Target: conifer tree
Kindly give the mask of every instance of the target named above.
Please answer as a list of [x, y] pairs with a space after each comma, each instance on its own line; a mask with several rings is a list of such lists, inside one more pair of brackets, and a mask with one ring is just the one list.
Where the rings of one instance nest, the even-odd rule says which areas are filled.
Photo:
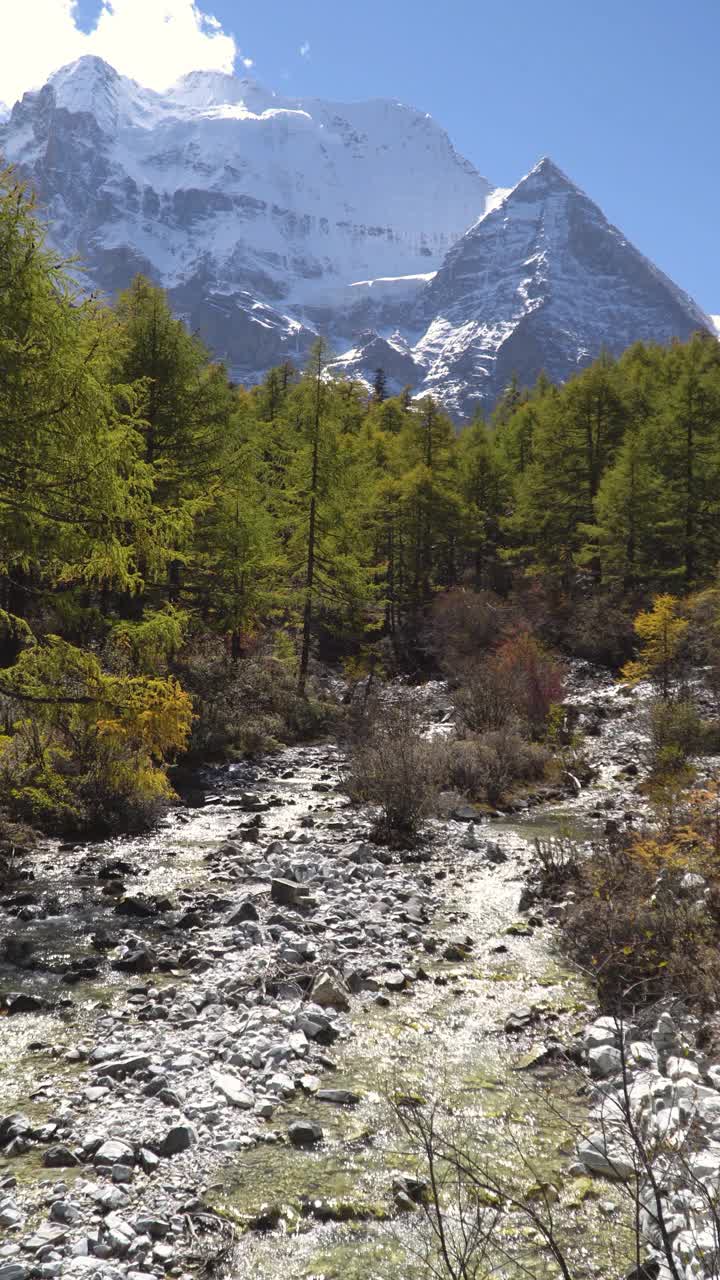
[[65, 265], [44, 246], [44, 234], [35, 217], [33, 202], [9, 172], [0, 175], [0, 562], [0, 603], [13, 615], [24, 616], [35, 591], [62, 582], [66, 591], [75, 583], [132, 587], [137, 583], [137, 545], [147, 524], [152, 478], [140, 457], [138, 398], [133, 386], [115, 387], [109, 375], [111, 354], [118, 341], [117, 325], [109, 313], [91, 301], [81, 300]]
[[298, 674], [298, 693], [305, 695], [312, 644], [321, 616], [339, 620], [356, 610], [373, 595], [367, 543], [362, 524], [362, 509], [370, 504], [361, 481], [365, 471], [358, 463], [358, 438], [339, 429], [349, 404], [343, 390], [327, 376], [328, 347], [321, 339], [313, 347], [306, 373], [288, 400], [290, 454], [285, 491], [278, 496], [278, 515], [292, 580], [296, 585], [300, 605], [301, 629]]
[[380, 366], [376, 371], [373, 383], [373, 397], [376, 403], [382, 403], [386, 398], [386, 389], [387, 381], [386, 374]]

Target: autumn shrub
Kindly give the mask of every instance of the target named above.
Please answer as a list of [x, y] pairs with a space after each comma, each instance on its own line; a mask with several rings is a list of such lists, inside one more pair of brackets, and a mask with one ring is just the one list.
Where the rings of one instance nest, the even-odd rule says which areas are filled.
[[489, 666], [500, 688], [506, 689], [516, 712], [533, 736], [543, 736], [551, 708], [563, 699], [563, 673], [560, 664], [528, 630], [520, 630], [505, 640], [490, 661]]
[[516, 719], [514, 702], [511, 689], [507, 683], [499, 680], [492, 663], [487, 658], [465, 666], [461, 682], [453, 694], [457, 713], [462, 723], [474, 733], [499, 729]]
[[442, 761], [443, 786], [460, 793], [472, 800], [496, 804], [519, 783], [542, 779], [550, 757], [543, 746], [529, 742], [513, 728], [503, 728], [481, 734], [450, 740], [437, 746], [438, 756]]
[[174, 679], [117, 676], [105, 674], [97, 658], [54, 636], [23, 651], [14, 667], [3, 670], [0, 685], [9, 730], [0, 740], [0, 799], [12, 817], [51, 832], [103, 833], [118, 830], [139, 829], [149, 824], [174, 796], [165, 767], [186, 745], [192, 720], [191, 700]]
[[173, 668], [192, 697], [196, 714], [189, 743], [189, 754], [192, 759], [222, 759], [259, 754], [293, 742], [317, 738], [332, 728], [339, 714], [336, 704], [313, 695], [312, 688], [304, 699], [298, 696], [294, 671], [282, 652], [276, 653], [271, 639], [244, 658], [235, 661], [220, 636], [201, 634], [193, 637], [175, 661]]
[[376, 841], [396, 847], [412, 847], [417, 841], [424, 821], [434, 809], [441, 779], [441, 755], [436, 744], [423, 736], [420, 719], [410, 703], [387, 706], [377, 705], [367, 715], [364, 732], [358, 736], [349, 754], [345, 785], [350, 798], [356, 803], [367, 804], [378, 812], [371, 834]]
[[632, 656], [634, 644], [633, 613], [624, 601], [617, 601], [602, 594], [592, 594], [576, 602], [570, 614], [563, 638], [566, 647], [572, 655], [612, 668], [617, 669]]
[[468, 667], [474, 666], [481, 655], [489, 653], [498, 643], [513, 614], [511, 607], [491, 592], [476, 592], [460, 588], [455, 588], [439, 595], [434, 602], [426, 628], [425, 643], [441, 669], [452, 678], [461, 677]]
[[595, 976], [602, 1003], [611, 1010], [622, 1004], [639, 1006], [671, 994], [704, 1011], [714, 1007], [720, 982], [720, 884], [718, 880], [720, 843], [716, 796], [704, 793], [687, 799], [675, 812], [673, 825], [652, 835], [633, 837], [610, 848], [601, 846], [582, 865], [563, 924], [566, 946], [575, 960]]
[[671, 702], [658, 698], [651, 705], [649, 713], [652, 769], [657, 773], [670, 772], [683, 766], [687, 761], [701, 752], [704, 738], [703, 722], [694, 701], [686, 698]]

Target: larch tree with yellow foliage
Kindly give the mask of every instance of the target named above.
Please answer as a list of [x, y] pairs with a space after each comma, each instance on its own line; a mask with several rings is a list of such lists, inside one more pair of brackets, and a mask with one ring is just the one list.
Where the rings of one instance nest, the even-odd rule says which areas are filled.
[[634, 629], [641, 642], [641, 649], [638, 658], [627, 663], [622, 669], [622, 677], [628, 684], [636, 684], [643, 680], [650, 680], [655, 683], [663, 700], [667, 701], [671, 695], [689, 623], [682, 615], [680, 600], [669, 594], [655, 596], [652, 609], [638, 614], [634, 622]]

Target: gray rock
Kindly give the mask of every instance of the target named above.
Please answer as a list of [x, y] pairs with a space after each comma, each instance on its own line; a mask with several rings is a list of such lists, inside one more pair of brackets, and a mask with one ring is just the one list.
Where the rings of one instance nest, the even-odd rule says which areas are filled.
[[30, 1268], [23, 1263], [12, 1261], [0, 1265], [0, 1280], [29, 1280], [30, 1274]]
[[538, 1016], [536, 1011], [530, 1007], [521, 1006], [512, 1011], [505, 1021], [504, 1028], [507, 1033], [514, 1033], [522, 1031], [526, 1029], [536, 1021]]
[[31, 1123], [28, 1117], [22, 1113], [12, 1113], [3, 1118], [0, 1122], [0, 1146], [16, 1138], [23, 1136], [31, 1131]]
[[51, 1207], [50, 1214], [50, 1220], [70, 1226], [75, 1225], [82, 1220], [82, 1214], [78, 1206], [71, 1201], [61, 1199], [54, 1202]]
[[309, 890], [307, 886], [296, 882], [280, 878], [271, 880], [271, 898], [277, 904], [285, 906], [302, 906], [309, 897]]
[[181, 1123], [170, 1128], [162, 1141], [160, 1152], [164, 1157], [170, 1157], [183, 1152], [197, 1143], [197, 1134], [194, 1128], [188, 1124]]
[[290, 1124], [288, 1128], [288, 1137], [291, 1144], [296, 1147], [307, 1147], [315, 1145], [323, 1140], [323, 1130], [319, 1125], [310, 1121], [299, 1120]]
[[577, 1151], [579, 1158], [588, 1169], [609, 1178], [624, 1181], [634, 1176], [634, 1164], [628, 1155], [610, 1144], [605, 1133], [598, 1131], [579, 1143]]
[[257, 922], [260, 919], [257, 907], [251, 899], [245, 899], [227, 915], [224, 921], [226, 926], [234, 926], [247, 921]]
[[473, 805], [465, 804], [457, 807], [452, 811], [451, 816], [457, 821], [462, 822], [473, 823], [477, 822], [480, 816], [479, 810]]
[[88, 1061], [90, 1065], [94, 1066], [104, 1062], [121, 1060], [125, 1052], [125, 1047], [120, 1043], [108, 1043], [110, 1044], [99, 1045], [94, 1047], [89, 1056]]
[[132, 1146], [123, 1140], [115, 1139], [109, 1139], [100, 1145], [93, 1158], [93, 1163], [100, 1166], [111, 1166], [116, 1164], [129, 1165], [134, 1164], [134, 1151]]
[[29, 1252], [36, 1253], [43, 1249], [55, 1247], [65, 1242], [68, 1233], [61, 1227], [56, 1227], [49, 1222], [43, 1222], [29, 1239], [24, 1242], [24, 1248]]
[[48, 1007], [47, 1002], [40, 997], [29, 993], [17, 992], [8, 994], [5, 998], [6, 1000], [6, 1006], [8, 1015], [41, 1012]]
[[46, 1150], [43, 1156], [43, 1165], [48, 1168], [75, 1167], [81, 1162], [79, 1160], [68, 1147], [63, 1144], [59, 1144], [50, 1147]]
[[349, 990], [343, 978], [334, 969], [327, 969], [316, 978], [312, 988], [310, 997], [313, 1002], [321, 1008], [333, 1008], [348, 1009], [350, 1004], [349, 997]]
[[96, 1076], [120, 1079], [137, 1071], [143, 1070], [150, 1066], [151, 1060], [150, 1055], [144, 1054], [135, 1054], [121, 1059], [102, 1062], [95, 1069]]
[[602, 1045], [591, 1049], [588, 1054], [588, 1064], [592, 1075], [596, 1078], [602, 1078], [619, 1073], [622, 1069], [622, 1057], [619, 1050], [610, 1045]]
[[608, 1045], [615, 1047], [618, 1041], [618, 1035], [614, 1026], [603, 1026], [599, 1021], [588, 1027], [583, 1037], [584, 1048], [589, 1051], [592, 1049]]
[[375, 863], [378, 861], [375, 848], [366, 842], [359, 845], [348, 854], [348, 861], [356, 865], [367, 865]]
[[2, 1201], [0, 1204], [0, 1227], [10, 1229], [21, 1226], [24, 1221], [24, 1215], [12, 1201]]
[[229, 1073], [213, 1072], [212, 1077], [213, 1085], [226, 1099], [231, 1105], [248, 1110], [252, 1109], [254, 1102], [253, 1094], [248, 1089], [244, 1082]]
[[140, 1149], [138, 1157], [138, 1162], [143, 1171], [148, 1174], [153, 1173], [159, 1166], [159, 1158], [155, 1153], [144, 1147]]
[[319, 1089], [315, 1095], [318, 1101], [329, 1103], [342, 1106], [353, 1106], [358, 1104], [361, 1100], [359, 1095], [348, 1089]]
[[443, 950], [443, 958], [452, 962], [461, 962], [467, 959], [473, 946], [472, 938], [456, 938], [450, 940], [445, 946]]

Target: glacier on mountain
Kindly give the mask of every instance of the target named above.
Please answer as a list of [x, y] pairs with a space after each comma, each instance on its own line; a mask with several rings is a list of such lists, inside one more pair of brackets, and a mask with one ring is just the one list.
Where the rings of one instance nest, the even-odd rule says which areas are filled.
[[390, 99], [348, 104], [284, 97], [248, 79], [207, 71], [192, 72], [163, 94], [140, 86], [91, 55], [56, 72], [42, 89], [25, 94], [0, 125], [0, 154], [36, 187], [58, 249], [83, 261], [92, 285], [112, 296], [140, 270], [167, 288], [173, 306], [242, 380], [254, 380], [280, 359], [303, 360], [316, 333], [324, 333], [339, 354], [336, 367], [368, 380], [381, 364], [393, 390], [409, 383], [416, 394], [433, 392], [460, 416], [492, 403], [514, 371], [529, 381], [542, 369], [561, 379], [605, 348], [615, 351], [639, 338], [662, 341], [713, 325], [700, 309], [623, 238], [594, 204], [547, 159], [511, 190], [495, 188], [455, 151], [446, 133], [426, 114]]

